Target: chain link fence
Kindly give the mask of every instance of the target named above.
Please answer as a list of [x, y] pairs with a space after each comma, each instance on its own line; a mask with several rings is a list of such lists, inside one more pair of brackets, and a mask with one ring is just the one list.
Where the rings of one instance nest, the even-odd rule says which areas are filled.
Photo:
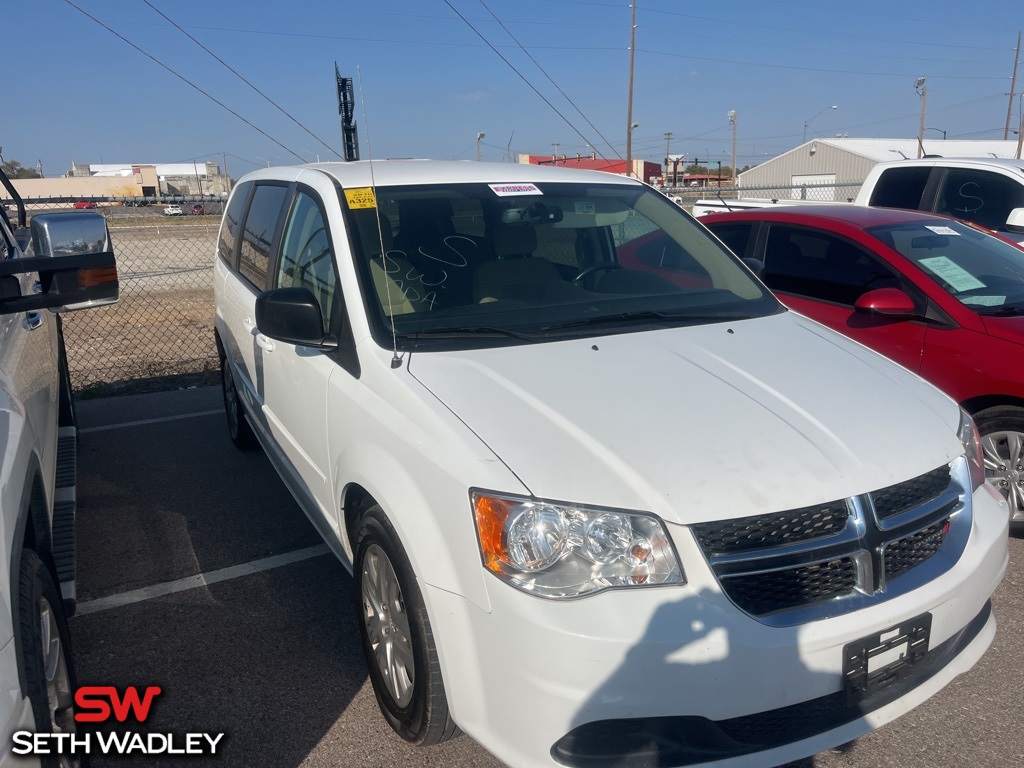
[[689, 209], [699, 200], [713, 200], [762, 201], [796, 203], [802, 202], [813, 203], [824, 203], [853, 202], [859, 192], [862, 182], [832, 182], [832, 183], [779, 186], [764, 186], [752, 187], [748, 186], [666, 187], [664, 192], [685, 208]]
[[214, 337], [214, 311], [212, 280], [216, 236], [225, 201], [222, 197], [167, 198], [163, 199], [86, 198], [69, 202], [25, 200], [30, 215], [46, 211], [94, 209], [106, 217], [118, 268], [121, 295], [117, 305], [63, 314], [63, 325], [71, 380], [76, 391], [100, 394], [149, 385], [151, 389], [183, 382], [213, 382], [218, 363]]

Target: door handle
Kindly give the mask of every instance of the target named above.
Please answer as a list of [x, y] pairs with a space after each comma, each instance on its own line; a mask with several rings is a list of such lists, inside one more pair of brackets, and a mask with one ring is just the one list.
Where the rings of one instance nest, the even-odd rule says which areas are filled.
[[242, 320], [243, 327], [247, 330], [246, 331], [252, 335], [256, 335], [258, 332], [255, 322], [250, 318], [247, 317]]
[[259, 347], [266, 351], [270, 352], [274, 350], [275, 346], [273, 341], [268, 337], [260, 333], [256, 333], [256, 342]]
[[43, 325], [44, 319], [41, 312], [34, 311], [30, 312], [27, 312], [23, 321], [23, 327], [28, 330], [35, 330], [39, 328]]

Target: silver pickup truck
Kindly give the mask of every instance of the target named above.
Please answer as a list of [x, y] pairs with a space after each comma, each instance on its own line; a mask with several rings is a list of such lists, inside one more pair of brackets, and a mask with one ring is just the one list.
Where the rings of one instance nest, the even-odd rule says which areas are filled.
[[[25, 205], [6, 176], [0, 170], [0, 182], [17, 210], [12, 222], [4, 205], [0, 207], [0, 530], [4, 565], [0, 569], [0, 601], [9, 608], [0, 612], [0, 754], [0, 766], [15, 764], [11, 739], [16, 731], [67, 733], [75, 729], [71, 704], [75, 686], [65, 619], [75, 610], [75, 469], [76, 435], [74, 406], [59, 313], [112, 303], [118, 298], [117, 272], [105, 219], [97, 212], [38, 213], [29, 222]], [[31, 764], [17, 757], [18, 766]]]

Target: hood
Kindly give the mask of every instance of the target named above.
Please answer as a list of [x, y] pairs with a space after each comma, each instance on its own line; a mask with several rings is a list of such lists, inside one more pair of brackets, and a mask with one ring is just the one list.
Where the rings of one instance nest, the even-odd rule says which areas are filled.
[[1024, 316], [1017, 316], [1001, 317], [981, 315], [981, 319], [988, 334], [995, 337], [1018, 344], [1024, 344]]
[[408, 370], [488, 445], [537, 498], [655, 512], [664, 519], [684, 524], [798, 508], [877, 489], [929, 471], [963, 452], [956, 434], [959, 416], [956, 404], [924, 381], [873, 352], [793, 312], [751, 320], [483, 350], [413, 354]]

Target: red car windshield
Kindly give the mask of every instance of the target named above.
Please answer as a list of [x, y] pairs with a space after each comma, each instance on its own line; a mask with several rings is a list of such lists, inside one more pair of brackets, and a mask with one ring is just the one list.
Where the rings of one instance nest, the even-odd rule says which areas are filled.
[[946, 291], [967, 307], [980, 314], [1024, 314], [1024, 250], [997, 237], [960, 222], [951, 220], [939, 223], [911, 222], [868, 228], [867, 232], [918, 266]]

